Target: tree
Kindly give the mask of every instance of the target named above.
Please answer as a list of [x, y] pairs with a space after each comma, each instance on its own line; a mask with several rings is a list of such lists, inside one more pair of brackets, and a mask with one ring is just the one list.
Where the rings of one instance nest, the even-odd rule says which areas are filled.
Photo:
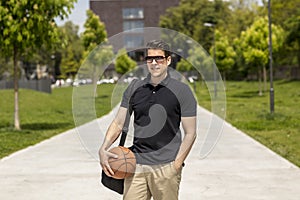
[[[253, 25], [241, 34], [240, 43], [243, 52], [243, 56], [247, 64], [253, 66], [258, 71], [258, 75], [259, 81], [261, 84], [261, 78], [264, 73], [264, 82], [266, 86], [266, 65], [268, 62], [269, 51], [268, 46], [269, 42], [268, 41], [268, 22], [267, 18], [260, 18], [254, 22]], [[278, 51], [284, 40], [283, 31], [279, 26], [272, 25], [272, 32], [273, 30], [272, 36], [273, 50], [274, 52]], [[260, 84], [259, 95], [262, 95], [262, 88]]]
[[[299, 8], [300, 6], [300, 0], [289, 0], [291, 1], [283, 0], [272, 0], [271, 2], [272, 16], [272, 20], [274, 23], [279, 25], [285, 29], [287, 28], [287, 22], [292, 18], [299, 16], [300, 12]], [[266, 15], [268, 11], [267, 7], [268, 1], [269, 0], [263, 0], [263, 3], [264, 5], [261, 12]]]
[[291, 18], [288, 22], [288, 26], [289, 28], [288, 34], [286, 40], [287, 44], [289, 45], [293, 45], [296, 53], [297, 55], [298, 67], [300, 67], [300, 16], [296, 16], [298, 17]]
[[198, 46], [193, 46], [188, 52], [188, 57], [186, 58], [181, 58], [181, 59], [177, 64], [176, 69], [179, 71], [184, 72], [188, 72], [194, 70], [196, 70], [201, 73], [202, 77], [208, 80], [213, 80], [213, 67], [212, 69], [213, 64], [213, 60], [203, 48]]
[[228, 39], [232, 40], [237, 37], [240, 36], [241, 32], [246, 30], [247, 28], [253, 24], [254, 20], [257, 15], [257, 10], [260, 8], [256, 5], [251, 3], [252, 0], [237, 0], [233, 1], [233, 0], [231, 2], [231, 12], [232, 20], [227, 29], [225, 29], [229, 31], [227, 35], [231, 38]]
[[115, 69], [117, 73], [124, 74], [129, 71], [133, 69], [137, 66], [137, 63], [128, 56], [127, 53], [126, 49], [120, 49], [117, 56], [115, 64]]
[[14, 74], [14, 92], [15, 96], [14, 117], [14, 123], [15, 129], [19, 130], [21, 129], [19, 115], [19, 104], [18, 81], [19, 77], [18, 72], [18, 62], [25, 53], [30, 54], [29, 48], [33, 52], [44, 44], [50, 47], [58, 42], [58, 31], [54, 19], [58, 17], [62, 18], [66, 17], [73, 7], [73, 3], [77, 1], [75, 0], [47, 1], [33, 0], [24, 0], [18, 1], [12, 0], [0, 1], [0, 19], [1, 23], [0, 28], [0, 33], [1, 52], [8, 56], [13, 56]]
[[221, 34], [221, 32], [217, 30], [216, 30], [215, 46], [210, 49], [210, 54], [213, 55], [214, 53], [214, 48], [216, 48], [215, 53], [216, 51], [215, 60], [216, 64], [219, 70], [223, 76], [223, 80], [226, 80], [226, 74], [233, 66], [235, 62], [236, 56], [236, 54], [232, 46], [230, 46], [228, 38], [225, 34]]
[[182, 58], [177, 64], [176, 66], [176, 70], [182, 72], [187, 72], [192, 70], [193, 68], [192, 64], [190, 64], [187, 60]]
[[[283, 0], [271, 0], [271, 6], [272, 22], [277, 25], [278, 25], [284, 29], [284, 31], [288, 33], [285, 43], [276, 56], [274, 61], [279, 64], [283, 66], [283, 65], [287, 66], [296, 65], [300, 66], [300, 48], [297, 43], [298, 38], [299, 30], [297, 35], [297, 19], [300, 15], [300, 0], [289, 0], [291, 1]], [[263, 0], [264, 7], [262, 7], [260, 12], [266, 15], [268, 11], [267, 7], [268, 3], [268, 0]]]
[[81, 68], [81, 75], [84, 75], [88, 77], [92, 77], [93, 84], [98, 81], [99, 75], [103, 72], [105, 68], [112, 60], [114, 55], [112, 47], [107, 42], [107, 35], [104, 24], [97, 15], [92, 12], [91, 10], [87, 10], [87, 19], [84, 25], [85, 29], [82, 36], [83, 45], [85, 49], [83, 59], [87, 59], [83, 62], [83, 66]]
[[213, 38], [210, 30], [204, 27], [204, 23], [209, 22], [218, 25], [218, 28], [223, 29], [227, 29], [228, 23], [231, 19], [230, 11], [228, 2], [224, 2], [220, 0], [216, 0], [215, 2], [210, 2], [207, 0], [185, 0], [180, 2], [179, 6], [169, 8], [164, 16], [160, 17], [160, 26], [164, 28], [172, 29], [187, 35], [203, 45], [204, 49], [208, 51], [212, 44]]
[[62, 53], [61, 70], [62, 75], [60, 75], [64, 78], [68, 78], [69, 77], [73, 79], [77, 72], [80, 66], [80, 63], [82, 59], [82, 56], [84, 48], [82, 43], [78, 34], [79, 26], [75, 25], [70, 21], [69, 21], [64, 24], [64, 26], [60, 27], [60, 32], [61, 30], [62, 37], [65, 37], [64, 42], [65, 40], [64, 45], [61, 52]]
[[2, 57], [0, 55], [0, 80], [5, 79], [9, 79], [12, 74], [13, 74], [13, 67], [11, 62], [8, 58]]
[[83, 43], [84, 46], [86, 51], [91, 51], [98, 45], [107, 40], [107, 35], [104, 23], [102, 22], [101, 21], [99, 17], [90, 10], [87, 10], [86, 15], [87, 13], [87, 19], [84, 25], [85, 30], [82, 35]]

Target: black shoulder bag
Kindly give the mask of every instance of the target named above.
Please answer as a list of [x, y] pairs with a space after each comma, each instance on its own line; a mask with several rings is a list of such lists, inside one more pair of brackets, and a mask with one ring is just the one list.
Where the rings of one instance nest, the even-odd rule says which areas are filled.
[[[124, 186], [124, 179], [115, 179], [106, 175], [102, 169], [101, 183], [103, 184], [103, 185], [111, 190], [116, 192], [120, 194], [123, 194]], [[127, 133], [128, 127], [127, 129], [129, 122], [130, 116], [127, 112], [127, 114], [123, 130], [122, 129], [122, 134], [120, 140], [119, 146], [124, 146], [125, 141], [126, 139]]]
[[[101, 183], [106, 187], [113, 191], [114, 191], [120, 194], [123, 194], [124, 188], [124, 179], [115, 179], [106, 175], [102, 169]], [[124, 124], [124, 126], [122, 130], [121, 138], [120, 139], [119, 146], [124, 146], [125, 141], [127, 136], [128, 129], [130, 118], [132, 111], [130, 104], [129, 107]], [[132, 84], [131, 93], [132, 95], [133, 86]], [[134, 81], [136, 82], [135, 79]], [[134, 82], [133, 84], [135, 84]]]

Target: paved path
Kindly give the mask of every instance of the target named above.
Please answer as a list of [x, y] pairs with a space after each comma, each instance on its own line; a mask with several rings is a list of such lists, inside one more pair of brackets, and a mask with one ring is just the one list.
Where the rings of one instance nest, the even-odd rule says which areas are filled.
[[[260, 200], [300, 200], [300, 169], [287, 161], [227, 123], [223, 123], [223, 130], [222, 135], [214, 149], [207, 157], [203, 158], [203, 142], [207, 133], [215, 128], [211, 123], [212, 115], [200, 107], [198, 112], [199, 118], [198, 131], [199, 135], [184, 168], [180, 194], [180, 200]], [[68, 131], [36, 145], [13, 154], [1, 160], [0, 165], [0, 199], [11, 200], [15, 199], [30, 200], [64, 199], [93, 200], [110, 200], [121, 199], [121, 197], [105, 188], [99, 183], [100, 169], [96, 156], [97, 149], [102, 137], [99, 133], [103, 133], [114, 115], [114, 111], [107, 115], [75, 130]], [[214, 140], [210, 138], [205, 143], [212, 145]], [[78, 137], [78, 130], [81, 137]]]

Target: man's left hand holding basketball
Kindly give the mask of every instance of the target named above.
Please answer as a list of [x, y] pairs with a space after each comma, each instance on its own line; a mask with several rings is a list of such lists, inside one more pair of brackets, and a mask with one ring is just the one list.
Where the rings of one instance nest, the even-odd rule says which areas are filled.
[[98, 155], [99, 153], [100, 164], [102, 168], [106, 175], [111, 176], [115, 175], [114, 174], [114, 173], [110, 166], [108, 162], [108, 159], [112, 157], [114, 158], [118, 158], [119, 157], [115, 154], [111, 153], [108, 151], [109, 148], [115, 141], [119, 136], [122, 130], [125, 120], [127, 112], [127, 109], [121, 106], [115, 118], [111, 124], [110, 125], [106, 133], [106, 135], [103, 143], [99, 150]]

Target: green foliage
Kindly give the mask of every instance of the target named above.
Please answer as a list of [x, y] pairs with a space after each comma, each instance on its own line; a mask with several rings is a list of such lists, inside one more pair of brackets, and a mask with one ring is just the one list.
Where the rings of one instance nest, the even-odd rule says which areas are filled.
[[[232, 20], [228, 25], [229, 32], [234, 36], [235, 36], [239, 35], [242, 31], [246, 30], [255, 20], [259, 13], [258, 10], [261, 8], [256, 4], [254, 4], [253, 0], [231, 0], [230, 3]], [[263, 16], [266, 16], [266, 13], [264, 13]]]
[[2, 79], [6, 79], [6, 78], [10, 79], [13, 73], [12, 61], [11, 63], [8, 58], [2, 57], [0, 55], [0, 80]]
[[[300, 15], [300, 9], [299, 11], [300, 4], [300, 0], [289, 0], [291, 1], [283, 0], [272, 0], [271, 2], [272, 18], [272, 22], [273, 20], [274, 24], [277, 24], [286, 29], [287, 27], [287, 22], [291, 19], [296, 17]], [[267, 6], [268, 0], [267, 2], [266, 0], [264, 8], [263, 6], [262, 9], [263, 10], [265, 15], [266, 15], [267, 11]]]
[[60, 32], [62, 37], [64, 37], [64, 42], [65, 40], [63, 47], [61, 51], [62, 57], [61, 65], [60, 69], [62, 74], [61, 77], [64, 78], [69, 78], [67, 77], [73, 78], [77, 72], [80, 66], [80, 63], [82, 59], [82, 56], [84, 49], [78, 34], [79, 26], [75, 25], [70, 21], [66, 22], [64, 26], [60, 27]]
[[107, 40], [107, 35], [104, 23], [102, 22], [101, 21], [98, 15], [94, 14], [92, 10], [87, 10], [86, 15], [87, 13], [87, 19], [84, 25], [85, 29], [85, 30], [82, 36], [84, 46], [86, 51], [91, 51], [98, 45]]
[[[265, 18], [259, 18], [254, 22], [252, 26], [247, 29], [247, 30], [242, 32], [240, 40], [240, 44], [243, 52], [243, 55], [247, 64], [250, 64], [255, 67], [261, 66], [265, 66], [268, 62], [268, 57], [269, 53], [268, 44], [269, 39], [268, 34], [268, 20]], [[273, 51], [277, 52], [283, 43], [284, 39], [283, 30], [278, 26], [272, 25], [272, 35]]]
[[189, 36], [203, 45], [206, 50], [207, 50], [211, 47], [213, 38], [212, 30], [210, 30], [206, 27], [204, 27], [204, 23], [209, 22], [215, 24], [220, 28], [225, 26], [229, 20], [231, 21], [230, 17], [231, 17], [230, 13], [229, 4], [220, 0], [216, 0], [216, 2], [210, 2], [207, 0], [188, 0], [184, 1], [180, 1], [180, 5], [176, 7], [169, 8], [164, 16], [161, 16], [160, 21], [160, 26], [164, 28], [168, 28], [180, 32]]
[[288, 27], [290, 28], [287, 36], [287, 43], [290, 44], [296, 42], [294, 43], [298, 43], [299, 47], [300, 41], [300, 16], [296, 16], [298, 17], [290, 18], [288, 22]]
[[296, 16], [298, 17], [291, 17], [287, 22], [288, 32], [286, 40], [287, 44], [291, 46], [296, 51], [294, 51], [296, 55], [298, 63], [299, 68], [300, 66], [300, 16]]
[[79, 70], [77, 75], [81, 77], [77, 77], [79, 78], [90, 78], [92, 79], [94, 83], [99, 80], [99, 79], [103, 74], [108, 65], [112, 62], [114, 55], [113, 51], [112, 46], [104, 44], [97, 46], [92, 50], [94, 51], [88, 52], [86, 51], [83, 57], [84, 58], [85, 58], [81, 65], [80, 70]]
[[176, 66], [176, 70], [182, 72], [186, 72], [192, 70], [193, 68], [192, 64], [187, 61], [187, 60], [182, 58], [177, 64]]
[[[300, 85], [299, 81], [290, 82], [282, 81], [278, 81], [274, 82], [275, 94], [275, 113], [270, 115], [269, 106], [269, 95], [259, 96], [257, 90], [258, 82], [237, 82], [227, 81], [226, 86], [226, 96], [227, 100], [226, 111], [226, 121], [241, 130], [266, 146], [300, 167], [300, 114], [298, 110], [300, 95], [299, 89]], [[196, 94], [198, 98], [198, 103], [209, 110], [211, 110], [211, 99], [207, 90], [204, 84], [198, 83], [197, 86], [198, 90]]]
[[[267, 79], [266, 70], [266, 66], [269, 61], [269, 38], [268, 21], [266, 17], [260, 17], [245, 31], [242, 32], [239, 42], [238, 41], [236, 45], [240, 46], [237, 52], [241, 53], [248, 67], [247, 71], [250, 72], [257, 71], [259, 81], [261, 84], [262, 76], [264, 81], [264, 90], [266, 90], [266, 83]], [[273, 45], [272, 50], [274, 53], [277, 52], [282, 45], [284, 40], [284, 36], [282, 28], [278, 26], [272, 24], [272, 43]], [[262, 95], [263, 91], [262, 85], [260, 85], [260, 89], [259, 94]]]
[[126, 49], [120, 49], [117, 55], [117, 56], [115, 64], [115, 69], [117, 73], [124, 74], [129, 71], [133, 70], [137, 65], [137, 63], [128, 56], [127, 53]]
[[2, 52], [7, 55], [12, 55], [14, 47], [17, 51], [21, 56], [29, 47], [34, 50], [45, 44], [50, 47], [57, 43], [58, 39], [58, 33], [54, 19], [58, 17], [65, 18], [73, 7], [73, 3], [77, 0], [48, 1], [32, 0], [24, 0], [20, 1], [10, 0], [1, 1], [0, 7], [1, 31], [0, 37], [1, 49]]
[[202, 76], [206, 78], [211, 79], [213, 78], [213, 67], [214, 65], [213, 58], [209, 56], [205, 50], [200, 46], [193, 46], [188, 52], [188, 57], [185, 59], [182, 58], [177, 64], [176, 68], [178, 71], [185, 72], [191, 71], [196, 69], [200, 72]]
[[87, 19], [84, 25], [85, 30], [82, 36], [82, 39], [85, 50], [83, 57], [84, 61], [82, 63], [81, 69], [79, 73], [81, 76], [85, 76], [92, 79], [94, 83], [96, 82], [104, 71], [106, 67], [110, 64], [114, 56], [112, 47], [107, 42], [107, 35], [104, 24], [97, 15], [94, 14], [91, 10], [87, 10]]
[[[247, 74], [254, 71], [256, 67], [266, 65], [269, 59], [267, 54], [268, 48], [264, 48], [268, 45], [268, 26], [265, 22], [267, 21], [266, 17], [268, 13], [267, 2], [262, 6], [251, 0], [232, 0], [229, 2], [201, 0], [186, 0], [180, 2], [179, 6], [168, 9], [165, 15], [160, 17], [160, 26], [181, 32], [191, 37], [204, 47], [208, 51], [213, 47], [213, 29], [202, 26], [206, 22], [216, 23], [214, 28], [220, 31], [224, 37], [227, 37], [229, 44], [234, 44], [234, 48], [237, 55], [234, 59], [234, 65], [229, 72], [229, 76], [242, 76], [238, 79], [246, 78]], [[289, 1], [281, 0], [272, 0], [273, 42], [274, 49], [273, 56], [274, 66], [283, 65], [294, 65], [298, 61], [299, 66], [300, 61], [298, 32], [297, 18], [300, 14], [299, 5], [300, 7], [300, 0]], [[245, 35], [242, 35], [242, 32], [247, 32], [254, 23], [262, 23], [257, 21], [261, 21], [261, 18], [265, 18], [264, 27], [256, 29], [252, 27], [251, 37], [247, 38], [248, 42], [261, 46], [255, 46], [255, 50], [250, 50], [245, 52], [240, 43], [245, 40]], [[173, 42], [179, 46], [173, 47], [173, 49], [181, 48], [184, 53], [187, 50], [185, 45]], [[288, 41], [283, 41], [285, 35], [288, 35]], [[173, 36], [169, 36], [169, 40]], [[283, 27], [284, 29], [278, 27]]]
[[[241, 32], [246, 30], [254, 21], [258, 13], [259, 6], [254, 4], [250, 1], [233, 1], [227, 2], [219, 0], [214, 1], [202, 0], [188, 0], [186, 1], [181, 1], [179, 6], [170, 8], [165, 15], [161, 17], [160, 26], [178, 31], [191, 37], [204, 47], [204, 49], [212, 54], [211, 49], [213, 48], [214, 36], [214, 30], [218, 30], [220, 32], [220, 36], [216, 32], [216, 37], [221, 37], [219, 42], [217, 38], [216, 39], [216, 59], [217, 65], [224, 76], [226, 72], [230, 79], [234, 76], [245, 76], [245, 71], [242, 66], [245, 66], [245, 58], [242, 56], [243, 52], [236, 38], [240, 39]], [[183, 52], [187, 52], [189, 47], [172, 40], [177, 46], [171, 48], [176, 49], [182, 49]], [[215, 24], [213, 28], [203, 26], [207, 22]], [[168, 40], [172, 39], [172, 35], [166, 39]], [[211, 61], [210, 64], [202, 66], [211, 66]], [[209, 73], [210, 69], [204, 70]], [[226, 41], [223, 43], [223, 38]], [[185, 63], [179, 63], [180, 65]], [[180, 68], [184, 68], [182, 65]]]
[[216, 53], [216, 56], [215, 54], [216, 59], [215, 61], [218, 68], [220, 72], [225, 74], [227, 72], [232, 68], [235, 62], [236, 56], [236, 54], [233, 48], [229, 43], [229, 41], [228, 37], [224, 34], [223, 35], [220, 31], [216, 30], [215, 47], [213, 47], [210, 49], [210, 53], [213, 57], [214, 52], [214, 48], [217, 48], [215, 49]]
[[[300, 16], [300, 0], [289, 0], [291, 1], [283, 0], [272, 0], [271, 3], [272, 23], [278, 25], [284, 29], [288, 36], [287, 40], [283, 46], [278, 53], [274, 55], [274, 60], [277, 64], [282, 66], [287, 65], [291, 66], [292, 65], [296, 65], [300, 66], [300, 53], [299, 44], [297, 44], [297, 34], [291, 34], [291, 32], [297, 33], [297, 23], [293, 23], [293, 21], [298, 19], [296, 18]], [[261, 15], [267, 15], [268, 11], [268, 1], [265, 1], [264, 6], [260, 10]]]

